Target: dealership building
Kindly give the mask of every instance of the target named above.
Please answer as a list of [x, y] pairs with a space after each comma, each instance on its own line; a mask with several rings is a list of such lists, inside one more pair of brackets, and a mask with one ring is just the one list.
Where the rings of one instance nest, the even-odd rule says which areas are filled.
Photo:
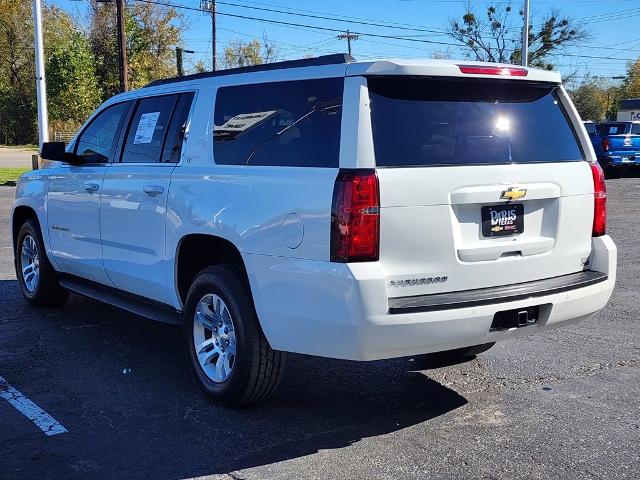
[[627, 99], [622, 101], [619, 109], [617, 115], [617, 121], [640, 121], [640, 98], [633, 98], [631, 99]]

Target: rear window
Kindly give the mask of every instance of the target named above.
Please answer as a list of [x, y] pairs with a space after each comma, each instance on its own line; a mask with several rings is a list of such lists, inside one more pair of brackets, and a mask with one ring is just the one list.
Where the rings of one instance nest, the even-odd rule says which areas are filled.
[[344, 78], [339, 78], [254, 84], [219, 88], [217, 93], [214, 116], [214, 160], [217, 164], [308, 167], [338, 167], [339, 157], [341, 110]]
[[640, 124], [636, 123], [633, 123], [631, 127], [631, 134], [637, 135], [640, 134]]
[[586, 130], [589, 135], [595, 135], [596, 133], [596, 127], [594, 123], [585, 123], [584, 125]]
[[584, 156], [574, 131], [553, 85], [524, 82], [457, 79], [370, 77], [368, 81], [376, 162], [378, 166], [418, 166], [580, 161]]
[[599, 136], [618, 135], [626, 134], [628, 131], [629, 123], [604, 123], [598, 125]]

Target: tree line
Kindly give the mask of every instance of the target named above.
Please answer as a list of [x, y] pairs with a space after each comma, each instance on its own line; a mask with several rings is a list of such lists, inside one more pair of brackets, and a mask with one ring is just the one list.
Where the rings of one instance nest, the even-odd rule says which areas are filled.
[[587, 75], [580, 80], [569, 79], [569, 93], [582, 119], [597, 122], [608, 120], [615, 120], [622, 100], [636, 98], [640, 98], [640, 59], [628, 63], [625, 75], [615, 79]]
[[[100, 103], [118, 92], [119, 88], [115, 3], [102, 3], [90, 0], [88, 19], [77, 20], [55, 5], [46, 5], [43, 9], [43, 33], [45, 49], [44, 53], [50, 125], [51, 131], [74, 131]], [[33, 143], [37, 139], [36, 106], [34, 71], [33, 25], [30, 0], [7, 0], [0, 10], [0, 143], [13, 144]], [[155, 79], [176, 75], [174, 46], [181, 44], [182, 16], [175, 9], [159, 5], [137, 2], [129, 5], [126, 10], [125, 27], [129, 60], [129, 88], [137, 88]]]
[[[44, 7], [43, 21], [50, 131], [74, 132], [98, 105], [119, 91], [118, 54], [115, 4], [90, 0], [86, 18], [76, 19], [63, 10], [49, 3]], [[0, 144], [18, 144], [35, 143], [37, 135], [32, 12], [30, 0], [5, 0], [0, 11]], [[125, 11], [125, 29], [127, 41], [129, 88], [138, 88], [154, 80], [176, 75], [175, 48], [184, 46], [182, 32], [189, 28], [185, 17], [175, 8], [155, 3], [129, 2]], [[509, 4], [501, 2], [487, 7], [483, 14], [476, 14], [470, 2], [462, 19], [450, 19], [446, 25], [449, 37], [463, 47], [470, 59], [493, 62], [520, 63], [519, 36], [522, 23], [522, 12], [513, 10]], [[583, 119], [598, 121], [614, 116], [622, 99], [640, 97], [640, 60], [630, 63], [622, 81], [615, 84], [609, 79], [586, 75], [581, 81], [569, 76], [565, 83]], [[530, 65], [550, 70], [554, 68], [553, 58], [561, 57], [564, 47], [589, 39], [589, 34], [572, 19], [552, 9], [529, 27]], [[220, 61], [222, 69], [271, 62], [281, 58], [274, 42], [265, 36], [249, 41], [233, 40], [227, 43]], [[206, 65], [201, 60], [194, 65], [195, 71], [206, 71]], [[438, 52], [433, 57], [452, 58], [449, 52]]]

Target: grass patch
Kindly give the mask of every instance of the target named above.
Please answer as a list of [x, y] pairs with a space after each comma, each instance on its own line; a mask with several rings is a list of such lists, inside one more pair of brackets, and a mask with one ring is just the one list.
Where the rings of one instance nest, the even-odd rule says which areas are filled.
[[29, 170], [24, 168], [0, 168], [0, 185], [10, 184], [15, 182], [23, 173]]

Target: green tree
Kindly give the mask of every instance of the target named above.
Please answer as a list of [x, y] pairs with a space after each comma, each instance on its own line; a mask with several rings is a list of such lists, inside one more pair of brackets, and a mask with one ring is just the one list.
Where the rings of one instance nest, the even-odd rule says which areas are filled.
[[137, 2], [129, 9], [130, 15], [127, 22], [128, 36], [130, 87], [135, 88], [141, 87], [153, 80], [176, 76], [175, 46], [182, 46], [181, 27], [182, 16], [175, 8], [160, 6], [156, 4], [143, 3]]
[[640, 97], [640, 59], [629, 63], [627, 67], [627, 71], [620, 90], [620, 100], [627, 98], [636, 98]]
[[199, 60], [195, 63], [194, 68], [195, 72], [198, 73], [203, 73], [207, 71], [206, 65], [205, 65], [204, 61], [200, 60]]
[[[138, 88], [154, 80], [176, 75], [175, 47], [183, 45], [181, 32], [184, 28], [184, 18], [174, 7], [140, 2], [135, 2], [125, 8], [125, 30], [127, 41], [129, 88]], [[91, 0], [89, 39], [96, 62], [96, 73], [98, 77], [98, 82], [105, 99], [119, 92], [119, 81], [118, 50], [116, 34], [116, 15], [114, 3], [103, 3]]]
[[610, 92], [608, 92], [607, 86], [597, 79], [588, 78], [571, 93], [575, 106], [582, 119], [598, 122], [605, 120], [609, 106], [610, 100]]
[[[515, 12], [510, 4], [499, 4], [487, 7], [486, 16], [479, 16], [474, 13], [473, 5], [469, 3], [466, 11], [461, 20], [452, 19], [447, 26], [449, 35], [463, 45], [469, 48], [476, 60], [503, 63], [521, 63], [521, 34], [523, 22], [523, 12]], [[539, 22], [533, 22], [529, 29], [529, 65], [552, 70], [553, 64], [549, 61], [550, 57], [561, 52], [564, 47], [574, 42], [587, 39], [589, 34], [568, 17], [560, 15], [558, 11], [552, 9]]]
[[0, 13], [0, 142], [12, 144], [32, 143], [37, 136], [34, 71], [33, 46], [33, 35], [24, 33], [33, 31], [33, 25], [31, 21], [31, 11], [29, 2], [15, 0], [3, 3]]
[[[55, 6], [47, 6], [43, 10], [44, 45], [50, 128], [68, 130], [76, 128], [89, 114], [99, 101], [99, 95], [95, 82], [94, 62], [84, 34], [69, 15]], [[36, 103], [34, 74], [35, 70], [31, 3], [23, 0], [12, 0], [5, 3], [0, 11], [0, 94], [0, 141], [14, 144], [33, 143], [37, 140]]]
[[254, 39], [249, 42], [245, 42], [241, 40], [232, 40], [228, 42], [224, 50], [224, 55], [222, 61], [222, 65], [225, 69], [269, 63], [276, 61], [279, 56], [279, 51], [273, 42], [264, 36], [262, 40]]
[[93, 55], [87, 38], [79, 30], [74, 30], [61, 42], [57, 43], [49, 54], [46, 66], [47, 78], [47, 90], [49, 102], [49, 119], [53, 130], [75, 131], [99, 104], [101, 100], [101, 93], [98, 87]]

